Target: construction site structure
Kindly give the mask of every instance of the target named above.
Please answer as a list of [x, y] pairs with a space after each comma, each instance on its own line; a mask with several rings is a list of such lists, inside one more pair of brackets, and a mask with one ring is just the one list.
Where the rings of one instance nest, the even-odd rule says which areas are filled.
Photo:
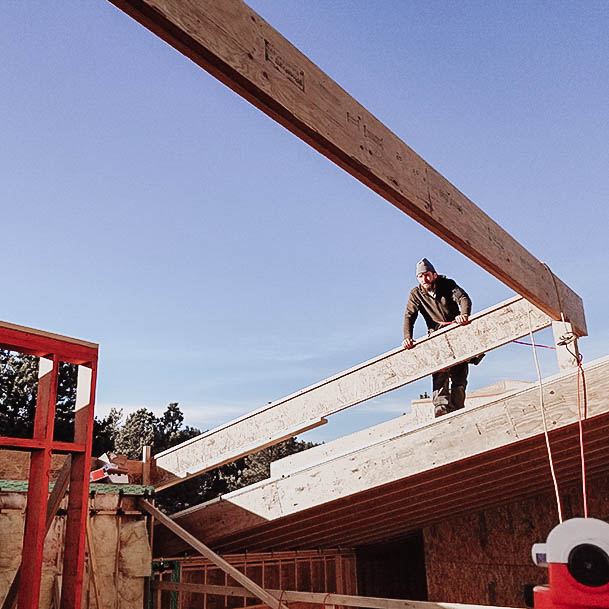
[[[171, 519], [156, 510], [148, 499], [158, 473], [158, 487], [165, 487], [167, 470], [156, 470], [155, 458], [138, 463], [139, 486], [97, 485], [88, 501], [88, 557], [83, 568], [84, 607], [112, 606], [140, 609], [153, 560], [158, 563], [149, 594], [158, 607], [248, 606], [267, 593], [279, 606], [279, 594], [287, 594], [291, 603], [330, 604], [321, 597], [334, 594], [333, 604], [364, 602], [357, 594], [375, 598], [380, 609], [390, 590], [395, 599], [441, 599], [461, 602], [519, 605], [521, 583], [541, 583], [544, 573], [529, 562], [531, 540], [543, 538], [556, 521], [544, 439], [542, 407], [547, 418], [565, 517], [581, 515], [580, 467], [578, 456], [577, 365], [543, 380], [543, 407], [540, 404], [538, 383], [502, 382], [469, 394], [465, 409], [435, 420], [429, 398], [413, 402], [411, 412], [396, 419], [307, 450], [271, 464], [271, 477], [175, 515]], [[439, 352], [450, 341], [449, 358], [437, 361], [442, 365], [470, 353], [458, 349], [460, 331], [481, 335], [481, 341], [495, 333], [479, 331], [478, 320], [487, 320], [505, 307], [499, 306], [473, 316], [471, 325], [452, 328], [425, 339], [419, 351], [395, 350], [314, 386], [327, 389], [316, 397], [314, 390], [304, 390], [277, 403], [289, 404], [289, 401], [310, 394], [309, 406], [319, 411], [327, 395], [343, 395], [342, 406], [400, 385], [408, 370], [429, 350]], [[591, 490], [588, 497], [591, 513], [607, 514], [609, 402], [606, 400], [609, 357], [587, 364], [586, 458]], [[6, 453], [0, 459], [0, 537], [5, 540], [9, 557], [0, 575], [6, 593], [18, 565], [29, 458], [26, 453]], [[44, 554], [40, 607], [54, 607], [70, 546], [62, 556], [66, 514], [55, 505]], [[171, 450], [179, 463], [180, 451], [190, 455], [203, 439], [231, 433], [231, 423]], [[61, 482], [71, 460], [59, 454], [50, 461], [54, 488], [65, 488]], [[511, 328], [518, 319], [529, 324], [531, 304], [505, 315]], [[146, 515], [156, 518], [153, 551], [145, 525]], [[515, 332], [493, 340], [501, 342], [524, 332], [517, 322]], [[386, 362], [380, 377], [369, 374], [378, 362]], [[546, 327], [550, 319], [538, 312], [538, 327]], [[258, 416], [266, 416], [266, 409], [251, 413], [252, 429]], [[525, 301], [514, 298], [505, 306], [522, 305]], [[239, 429], [243, 418], [232, 423]]]
[[[598, 515], [606, 514], [609, 357], [582, 365], [576, 341], [587, 332], [583, 303], [576, 293], [244, 3], [239, 0], [112, 0], [113, 3], [345, 170], [516, 291], [520, 295], [472, 316], [469, 325], [447, 327], [417, 342], [415, 350], [394, 349], [156, 455], [147, 454], [141, 464], [142, 486], [101, 499], [88, 497], [97, 345], [0, 322], [0, 347], [40, 356], [40, 378], [34, 436], [28, 440], [0, 438], [1, 447], [31, 451], [26, 486], [0, 485], [1, 525], [19, 527], [19, 512], [25, 510], [23, 543], [13, 543], [12, 558], [0, 581], [6, 582], [4, 608], [38, 609], [46, 538], [49, 560], [55, 567], [43, 587], [42, 607], [141, 609], [147, 582], [152, 584], [146, 598], [158, 609], [263, 606], [285, 609], [292, 604], [402, 609], [451, 608], [445, 601], [521, 605], [516, 595], [522, 584], [545, 577], [529, 560], [530, 545], [546, 535], [556, 521], [557, 506], [567, 517], [581, 514], [580, 480], [585, 456], [589, 480], [589, 508]], [[158, 492], [327, 422], [326, 417], [497, 348], [553, 326], [560, 373], [537, 383], [499, 385], [468, 398], [468, 408], [434, 420], [425, 402], [415, 403], [410, 414], [274, 463], [270, 478], [172, 516], [162, 513], [148, 494], [148, 483]], [[74, 443], [52, 440], [58, 365], [63, 360], [80, 366]], [[49, 497], [52, 451], [67, 453]], [[557, 505], [552, 504], [552, 482], [548, 474], [548, 447], [551, 443]], [[64, 525], [57, 522], [65, 489], [69, 492]], [[582, 415], [581, 382], [588, 386]]]
[[[65, 529], [65, 544], [71, 549], [63, 558], [63, 577], [61, 594], [65, 606], [80, 607], [85, 553], [85, 539], [91, 458], [98, 348], [96, 344], [19, 326], [0, 321], [0, 347], [6, 349], [39, 357], [39, 375], [33, 433], [31, 438], [0, 437], [0, 447], [31, 452], [29, 469], [27, 498], [21, 556], [7, 592], [10, 604], [18, 595], [20, 607], [37, 608], [42, 570], [45, 539], [66, 488], [68, 495]], [[59, 366], [64, 361], [78, 366], [78, 375], [73, 442], [59, 442], [54, 440], [54, 427]], [[51, 501], [48, 494], [52, 455], [58, 452], [70, 455], [61, 483]]]

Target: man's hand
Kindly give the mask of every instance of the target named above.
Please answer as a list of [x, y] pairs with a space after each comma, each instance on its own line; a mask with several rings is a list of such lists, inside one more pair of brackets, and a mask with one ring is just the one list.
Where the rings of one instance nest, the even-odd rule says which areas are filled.
[[414, 340], [411, 338], [407, 338], [403, 340], [402, 344], [403, 348], [408, 349], [412, 349], [415, 345]]
[[467, 314], [464, 314], [457, 316], [454, 321], [459, 325], [465, 325], [469, 323], [469, 318]]

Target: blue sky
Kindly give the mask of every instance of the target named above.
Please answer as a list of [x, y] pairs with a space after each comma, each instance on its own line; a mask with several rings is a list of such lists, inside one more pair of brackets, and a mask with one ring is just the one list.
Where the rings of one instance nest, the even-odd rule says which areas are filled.
[[[311, 149], [104, 0], [4, 3], [0, 23], [0, 83], [2, 247], [2, 319], [100, 342], [99, 413], [113, 406], [161, 410], [170, 401], [179, 401], [190, 424], [205, 429], [391, 349], [401, 342], [401, 317], [417, 259], [426, 256], [468, 290], [478, 311], [513, 295], [510, 290]], [[584, 298], [590, 336], [580, 343], [588, 361], [609, 352], [607, 205], [609, 194], [609, 5], [604, 2], [399, 2], [256, 0], [251, 6], [553, 270]], [[399, 414], [430, 384], [426, 380], [332, 418], [331, 423], [307, 436], [323, 440]], [[513, 345], [492, 354], [470, 376], [472, 388], [504, 378], [534, 379], [530, 350]], [[553, 359], [544, 353], [544, 374], [556, 371]]]

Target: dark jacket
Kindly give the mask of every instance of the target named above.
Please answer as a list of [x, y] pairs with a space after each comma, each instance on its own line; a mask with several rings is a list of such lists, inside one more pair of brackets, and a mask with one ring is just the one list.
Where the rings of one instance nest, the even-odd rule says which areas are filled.
[[412, 339], [412, 333], [419, 311], [425, 319], [429, 333], [442, 327], [440, 322], [451, 322], [459, 315], [465, 314], [469, 316], [471, 312], [471, 300], [465, 291], [457, 285], [455, 281], [441, 275], [435, 280], [435, 297], [430, 295], [419, 285], [411, 290], [405, 312], [403, 330], [405, 339]]

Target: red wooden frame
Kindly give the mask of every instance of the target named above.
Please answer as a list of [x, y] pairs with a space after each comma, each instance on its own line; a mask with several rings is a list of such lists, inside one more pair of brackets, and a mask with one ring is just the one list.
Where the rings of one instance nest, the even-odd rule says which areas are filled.
[[[0, 321], [0, 348], [40, 356], [40, 366], [33, 438], [29, 439], [0, 436], [0, 447], [28, 450], [31, 454], [27, 503], [18, 598], [18, 609], [38, 609], [42, 568], [51, 462], [53, 452], [72, 453], [66, 528], [61, 599], [61, 609], [81, 609], [88, 501], [98, 354], [98, 345], [79, 340], [19, 326]], [[79, 380], [86, 383], [78, 382], [74, 442], [59, 442], [53, 440], [58, 374], [61, 361], [79, 365]]]

